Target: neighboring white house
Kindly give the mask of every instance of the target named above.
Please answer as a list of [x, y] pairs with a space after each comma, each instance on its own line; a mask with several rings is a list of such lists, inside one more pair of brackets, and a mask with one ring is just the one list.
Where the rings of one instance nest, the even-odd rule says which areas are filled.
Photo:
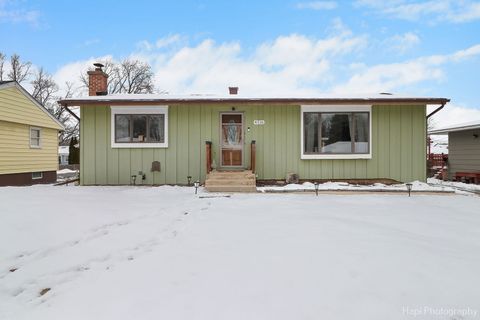
[[62, 165], [68, 165], [69, 155], [69, 146], [59, 146], [58, 150], [59, 158], [59, 164]]

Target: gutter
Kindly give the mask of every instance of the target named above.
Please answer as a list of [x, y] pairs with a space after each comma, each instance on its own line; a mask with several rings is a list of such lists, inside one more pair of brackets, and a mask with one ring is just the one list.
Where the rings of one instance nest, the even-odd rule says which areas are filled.
[[151, 98], [136, 98], [134, 93], [128, 97], [123, 98], [105, 96], [97, 97], [90, 99], [64, 99], [57, 102], [64, 106], [93, 105], [109, 105], [113, 104], [128, 105], [138, 105], [143, 103], [160, 104], [203, 104], [207, 103], [212, 104], [243, 103], [257, 104], [262, 103], [301, 104], [333, 104], [337, 105], [348, 104], [444, 104], [451, 100], [443, 98], [395, 98], [397, 99], [376, 98], [287, 98], [200, 98], [191, 97], [187, 98], [170, 98], [166, 97], [161, 99], [153, 97]]

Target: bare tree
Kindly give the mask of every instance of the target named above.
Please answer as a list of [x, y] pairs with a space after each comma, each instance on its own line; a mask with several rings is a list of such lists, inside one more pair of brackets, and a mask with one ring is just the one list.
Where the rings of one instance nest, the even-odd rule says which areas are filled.
[[72, 97], [74, 93], [73, 84], [67, 82], [65, 85], [65, 93], [63, 97], [58, 95], [59, 87], [53, 79], [52, 76], [45, 72], [43, 68], [40, 68], [34, 75], [33, 79], [31, 82], [33, 89], [32, 96], [41, 104], [60, 122], [64, 125], [65, 129], [59, 136], [60, 145], [66, 143], [74, 136], [78, 136], [78, 121], [73, 120], [68, 112], [62, 107], [55, 102], [62, 98], [68, 98]]
[[46, 73], [44, 69], [40, 68], [34, 75], [34, 77], [31, 82], [33, 89], [32, 96], [39, 102], [43, 105], [47, 105], [52, 99], [54, 94], [59, 90], [58, 86], [50, 75]]
[[[109, 75], [108, 82], [108, 93], [114, 94], [115, 93], [127, 93], [131, 94], [150, 93], [154, 93], [153, 75], [150, 64], [137, 60], [124, 59], [121, 63], [117, 63], [110, 61], [105, 62], [104, 72]], [[80, 79], [84, 87], [88, 87], [88, 76], [85, 71], [82, 75]]]
[[18, 82], [19, 83], [20, 83], [26, 80], [30, 73], [31, 62], [22, 62], [19, 55], [17, 54], [13, 54], [10, 58], [10, 65], [11, 69], [8, 74], [7, 77], [8, 75], [9, 80], [13, 80]]
[[[61, 133], [59, 138], [60, 144], [66, 144], [70, 141], [72, 137], [79, 137], [79, 122], [70, 115], [62, 106], [58, 105], [55, 100], [56, 115], [54, 112], [54, 116], [58, 119], [65, 119], [64, 121], [60, 120], [65, 126], [65, 130]], [[70, 98], [74, 96], [76, 92], [73, 83], [69, 82], [65, 82], [65, 92], [62, 99], [66, 99]], [[56, 101], [61, 97], [56, 97]]]
[[3, 81], [4, 68], [5, 56], [1, 51], [0, 53], [0, 81]]

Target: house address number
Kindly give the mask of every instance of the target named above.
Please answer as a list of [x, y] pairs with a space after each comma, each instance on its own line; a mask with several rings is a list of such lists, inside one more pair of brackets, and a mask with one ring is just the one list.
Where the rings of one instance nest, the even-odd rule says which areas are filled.
[[253, 121], [254, 125], [265, 125], [265, 120], [255, 120]]

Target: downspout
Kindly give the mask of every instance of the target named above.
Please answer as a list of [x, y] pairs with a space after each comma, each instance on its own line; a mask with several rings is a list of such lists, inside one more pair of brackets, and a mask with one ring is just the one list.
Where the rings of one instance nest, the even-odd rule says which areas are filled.
[[67, 104], [62, 104], [64, 105], [61, 105], [64, 109], [78, 121], [80, 122], [80, 118], [72, 111], [69, 109]]
[[443, 109], [446, 104], [446, 103], [445, 101], [442, 105], [429, 114], [428, 114], [426, 118], [428, 122], [428, 120], [429, 118], [438, 112], [442, 109]]

